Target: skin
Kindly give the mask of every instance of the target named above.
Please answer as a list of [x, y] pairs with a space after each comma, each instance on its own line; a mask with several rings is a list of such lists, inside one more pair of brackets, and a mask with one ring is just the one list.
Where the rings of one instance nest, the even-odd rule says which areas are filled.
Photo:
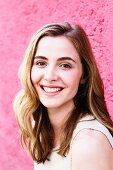
[[[70, 114], [74, 107], [73, 99], [76, 94], [78, 89], [79, 83], [81, 83], [82, 71], [82, 65], [78, 54], [74, 46], [70, 40], [63, 36], [54, 37], [46, 36], [39, 41], [37, 51], [35, 57], [34, 62], [31, 73], [31, 78], [40, 100], [45, 107], [47, 107], [49, 117], [54, 129], [56, 133], [57, 139], [58, 140], [59, 133], [63, 124]], [[62, 89], [59, 91], [53, 91], [58, 89]], [[50, 90], [48, 91], [44, 91], [46, 90]]]
[[[40, 100], [45, 107], [47, 107], [49, 117], [54, 129], [55, 133], [55, 146], [59, 145], [60, 141], [60, 135], [62, 131], [62, 126], [67, 119], [74, 107], [73, 99], [77, 92], [80, 83], [84, 82], [81, 78], [83, 74], [82, 68], [82, 64], [80, 60], [79, 56], [73, 44], [67, 38], [63, 36], [58, 37], [45, 37], [40, 40], [38, 46], [34, 61], [31, 72], [31, 78]], [[113, 152], [111, 147], [105, 136], [100, 132], [88, 129], [80, 131], [74, 140], [72, 146], [72, 170], [113, 170]]]
[[85, 130], [80, 131], [76, 137], [73, 142], [72, 149], [72, 170], [109, 170], [113, 170], [113, 151], [111, 146], [105, 135], [102, 133], [98, 131], [87, 129], [83, 129]]

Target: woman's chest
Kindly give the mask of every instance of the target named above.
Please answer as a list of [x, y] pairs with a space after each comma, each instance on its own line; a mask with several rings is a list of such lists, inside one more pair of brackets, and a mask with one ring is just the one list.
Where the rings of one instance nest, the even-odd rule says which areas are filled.
[[71, 170], [71, 160], [70, 153], [67, 153], [69, 154], [65, 157], [61, 157], [58, 153], [57, 155], [57, 152], [53, 152], [51, 156], [49, 161], [46, 161], [44, 164], [40, 163], [42, 164], [38, 164], [34, 163], [34, 170], [54, 170], [52, 169], [57, 170]]

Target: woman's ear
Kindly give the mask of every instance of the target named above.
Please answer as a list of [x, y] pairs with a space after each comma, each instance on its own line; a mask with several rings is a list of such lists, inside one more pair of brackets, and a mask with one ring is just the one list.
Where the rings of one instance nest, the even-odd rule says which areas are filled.
[[80, 84], [85, 84], [86, 80], [85, 82], [85, 79], [82, 78], [80, 81]]
[[86, 81], [83, 74], [80, 80], [80, 84], [85, 84]]

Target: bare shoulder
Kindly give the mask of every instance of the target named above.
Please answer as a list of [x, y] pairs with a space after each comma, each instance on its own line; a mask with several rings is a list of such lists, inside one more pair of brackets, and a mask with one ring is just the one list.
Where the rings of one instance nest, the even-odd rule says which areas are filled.
[[90, 170], [113, 170], [113, 150], [108, 140], [104, 134], [98, 131], [89, 129], [84, 129], [83, 131], [82, 129], [74, 139], [72, 145], [72, 170], [76, 170], [77, 169], [81, 170], [85, 169]]

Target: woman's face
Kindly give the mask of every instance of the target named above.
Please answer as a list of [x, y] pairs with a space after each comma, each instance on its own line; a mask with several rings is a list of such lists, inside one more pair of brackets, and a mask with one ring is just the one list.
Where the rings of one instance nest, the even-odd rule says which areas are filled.
[[45, 37], [44, 37], [39, 41], [37, 51], [34, 60], [33, 67], [32, 65], [31, 77], [33, 84], [38, 94], [40, 100], [43, 105], [49, 109], [54, 108], [59, 108], [64, 107], [65, 109], [70, 107], [70, 109], [75, 106], [74, 105], [73, 99], [77, 92], [80, 81], [82, 74], [82, 65], [78, 54], [74, 46], [70, 40], [63, 36], [53, 37], [47, 36]]

